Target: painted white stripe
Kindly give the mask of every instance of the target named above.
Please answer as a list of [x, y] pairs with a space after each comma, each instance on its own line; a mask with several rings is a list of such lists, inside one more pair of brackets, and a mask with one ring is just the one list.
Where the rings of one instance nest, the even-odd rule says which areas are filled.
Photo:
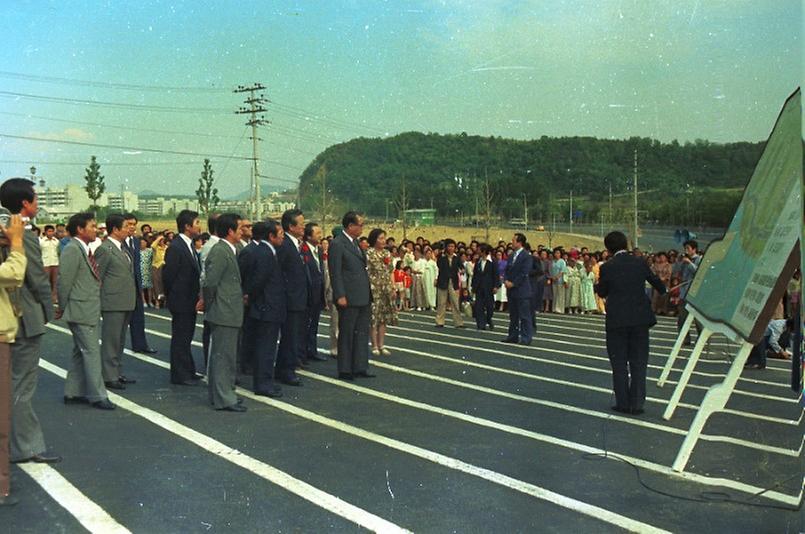
[[[238, 466], [304, 499], [317, 506], [374, 532], [410, 532], [405, 529], [382, 518], [346, 502], [280, 470], [253, 458], [216, 440], [177, 422], [160, 413], [139, 405], [119, 395], [109, 392], [109, 398], [120, 408], [130, 412], [199, 447], [214, 455]], [[40, 359], [40, 367], [64, 379], [67, 375], [67, 371], [45, 360]]]
[[69, 513], [85, 528], [92, 533], [105, 534], [130, 534], [129, 530], [119, 523], [97, 504], [86, 496], [57, 471], [47, 464], [25, 463], [17, 466], [27, 474], [53, 498], [55, 502], [61, 506]]
[[[611, 511], [469, 463], [400, 441], [377, 434], [271, 399], [255, 395], [247, 390], [237, 387], [237, 393], [244, 397], [367, 440], [383, 445], [457, 471], [463, 472], [632, 532], [664, 534], [668, 531], [621, 515]], [[375, 532], [408, 532], [400, 527], [341, 500], [287, 474], [248, 456], [159, 413], [136, 404], [119, 395], [110, 393], [109, 397], [120, 407], [142, 417], [158, 426], [299, 496], [321, 507]], [[66, 378], [66, 370], [40, 359], [40, 366], [62, 378]], [[168, 369], [170, 364], [132, 352], [135, 357]], [[69, 334], [69, 330], [53, 325], [47, 325], [55, 330]]]

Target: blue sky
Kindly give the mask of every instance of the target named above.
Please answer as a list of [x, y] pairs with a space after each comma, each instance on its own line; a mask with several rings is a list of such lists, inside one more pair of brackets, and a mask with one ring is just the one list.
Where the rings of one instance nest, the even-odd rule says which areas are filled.
[[[393, 135], [403, 131], [462, 132], [527, 139], [548, 136], [587, 135], [608, 138], [647, 136], [665, 140], [755, 141], [766, 137], [785, 98], [802, 82], [802, 10], [800, 1], [531, 1], [422, 1], [238, 2], [123, 1], [106, 2], [5, 2], [0, 5], [0, 24], [5, 38], [0, 53], [0, 134], [212, 155], [225, 194], [235, 194], [249, 187], [249, 163], [221, 157], [251, 153], [242, 117], [233, 113], [242, 98], [229, 90], [239, 84], [261, 82], [267, 86], [269, 128], [262, 130], [261, 154], [268, 160], [263, 169], [273, 185], [290, 184], [315, 155], [331, 144], [359, 136]], [[0, 138], [0, 178], [27, 173], [31, 163], [52, 185], [82, 181], [84, 161], [97, 154], [111, 188], [151, 189], [167, 193], [193, 193], [201, 167], [201, 156], [162, 154], [5, 138]], [[183, 113], [41, 101], [19, 94], [193, 109]], [[116, 86], [89, 86], [76, 81], [186, 88], [175, 90], [129, 90]], [[64, 78], [46, 84], [41, 77]], [[199, 87], [221, 89], [204, 92], [192, 90]]]

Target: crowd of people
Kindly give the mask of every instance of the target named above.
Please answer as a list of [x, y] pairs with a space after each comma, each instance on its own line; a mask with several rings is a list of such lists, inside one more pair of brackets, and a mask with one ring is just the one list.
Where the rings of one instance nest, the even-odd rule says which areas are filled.
[[[373, 379], [368, 360], [392, 355], [385, 343], [387, 327], [397, 325], [400, 312], [434, 311], [434, 327], [444, 329], [449, 311], [454, 328], [464, 328], [467, 319], [479, 330], [494, 330], [496, 312], [509, 316], [504, 343], [530, 345], [534, 340], [538, 314], [606, 314], [607, 348], [612, 366], [617, 411], [634, 415], [642, 413], [648, 352], [648, 329], [656, 323], [655, 315], [677, 315], [680, 326], [686, 319], [685, 298], [701, 259], [696, 241], [685, 242], [683, 253], [628, 251], [626, 237], [617, 231], [607, 235], [603, 252], [582, 247], [554, 248], [529, 244], [524, 233], [515, 233], [509, 243], [457, 242], [449, 238], [432, 243], [422, 237], [398, 243], [381, 228], [366, 229], [363, 215], [349, 211], [329, 233], [296, 209], [287, 210], [279, 220], [251, 221], [234, 213], [212, 214], [203, 233], [199, 214], [186, 209], [176, 216], [176, 229], [156, 231], [129, 213], [110, 213], [100, 225], [93, 213], [77, 213], [64, 225], [33, 226], [39, 205], [31, 181], [11, 178], [0, 185], [0, 203], [12, 214], [0, 240], [3, 255], [0, 272], [0, 348], [0, 424], [0, 449], [14, 462], [58, 462], [62, 458], [49, 451], [31, 403], [36, 387], [41, 340], [47, 323], [57, 318], [67, 323], [73, 338], [72, 358], [65, 382], [64, 402], [113, 411], [107, 390], [124, 390], [138, 382], [123, 372], [125, 337], [130, 332], [132, 351], [154, 355], [145, 335], [145, 308], [167, 308], [171, 316], [170, 383], [182, 386], [199, 386], [206, 377], [209, 404], [218, 411], [246, 412], [235, 391], [240, 376], [251, 376], [254, 394], [277, 398], [283, 395], [282, 387], [302, 386], [297, 370], [336, 357], [339, 380]], [[788, 354], [781, 346], [785, 320], [801, 299], [801, 282], [797, 271], [763, 341], [781, 358]], [[203, 313], [203, 368], [198, 369], [191, 348], [199, 313]], [[0, 461], [0, 504], [10, 504], [7, 462]], [[329, 311], [329, 348], [319, 349], [319, 324], [323, 311]], [[749, 367], [764, 368], [764, 360], [750, 360]]]

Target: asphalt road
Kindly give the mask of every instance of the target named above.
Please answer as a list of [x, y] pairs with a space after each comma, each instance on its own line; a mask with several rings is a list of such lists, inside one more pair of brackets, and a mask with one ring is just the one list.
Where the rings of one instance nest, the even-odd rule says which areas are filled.
[[[664, 318], [653, 331], [646, 414], [630, 418], [611, 412], [610, 375], [603, 342], [603, 318], [542, 315], [533, 347], [503, 345], [500, 332], [434, 328], [430, 314], [405, 314], [386, 340], [393, 354], [372, 362], [376, 378], [349, 383], [336, 380], [335, 360], [310, 364], [300, 388], [284, 387], [285, 396], [277, 401], [243, 393], [247, 414], [217, 412], [208, 407], [206, 387], [170, 386], [167, 367], [170, 323], [166, 313], [149, 311], [146, 317], [149, 341], [160, 353], [151, 358], [130, 353], [124, 359], [125, 373], [139, 382], [111, 399], [119, 406], [113, 413], [62, 403], [64, 376], [71, 347], [70, 336], [58, 322], [45, 337], [36, 406], [50, 447], [65, 457], [53, 467], [28, 464], [11, 468], [13, 489], [21, 504], [0, 510], [0, 522], [5, 532], [349, 532], [361, 530], [435, 532], [656, 532], [797, 532], [802, 530], [802, 512], [785, 510], [801, 503], [803, 483], [803, 410], [788, 384], [788, 363], [772, 360], [765, 371], [745, 371], [724, 413], [713, 415], [691, 458], [686, 476], [677, 475], [669, 469], [705, 391], [727, 371], [727, 355], [735, 348], [723, 338], [713, 338], [672, 421], [660, 418], [674, 383], [659, 389], [654, 384], [675, 337], [672, 320]], [[327, 350], [327, 317], [322, 317], [321, 348]]]

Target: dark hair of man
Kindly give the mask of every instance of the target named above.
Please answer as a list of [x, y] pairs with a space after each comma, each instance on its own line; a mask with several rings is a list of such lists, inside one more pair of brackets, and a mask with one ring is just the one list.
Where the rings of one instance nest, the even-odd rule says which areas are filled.
[[319, 226], [317, 223], [313, 222], [308, 222], [305, 226], [303, 238], [304, 240], [308, 240], [312, 235], [315, 228]]
[[456, 242], [452, 239], [449, 238], [445, 239], [443, 243], [445, 249], [450, 245], [456, 245]]
[[295, 208], [284, 211], [281, 220], [283, 229], [287, 232], [291, 226], [296, 226], [298, 219], [304, 213], [300, 210]]
[[360, 215], [354, 211], [349, 211], [343, 216], [342, 221], [342, 226], [345, 230], [348, 227], [353, 224], [358, 224]]
[[367, 242], [368, 244], [368, 240], [367, 237], [363, 236], [364, 237], [360, 237], [358, 241], [360, 242], [358, 243]]
[[269, 232], [269, 223], [267, 222], [261, 221], [254, 224], [252, 228], [252, 239], [255, 241], [262, 241], [267, 240]]
[[186, 226], [192, 226], [194, 221], [198, 218], [198, 213], [194, 211], [188, 210], [183, 210], [178, 213], [176, 220], [177, 228], [179, 233], [184, 233]]
[[527, 241], [525, 235], [521, 233], [515, 233], [514, 235], [515, 241], [525, 246]]
[[152, 229], [151, 225], [147, 224], [143, 224], [140, 228], [141, 232], [144, 233], [146, 228], [149, 228], [149, 230], [153, 230]]
[[50, 224], [46, 225], [45, 224], [44, 231], [47, 232], [49, 230], [54, 230], [55, 232], [55, 227], [52, 225], [48, 225]]
[[385, 231], [379, 228], [375, 228], [369, 233], [368, 238], [368, 242], [371, 247], [374, 247], [378, 239], [381, 235], [385, 234]]
[[133, 220], [136, 222], [134, 223], [138, 222], [138, 220], [137, 216], [132, 213], [124, 213], [123, 216], [125, 221]]
[[611, 232], [605, 237], [604, 242], [605, 246], [610, 253], [613, 254], [621, 250], [626, 250], [628, 246], [628, 242], [626, 236], [622, 232], [616, 231]]
[[66, 225], [62, 223], [59, 223], [55, 225], [57, 230], [60, 227], [64, 228]]
[[[266, 220], [267, 230], [267, 236], [277, 236], [280, 229], [281, 225], [277, 220], [273, 219]], [[254, 227], [253, 232], [254, 234]]]
[[107, 231], [110, 235], [113, 230], [118, 230], [122, 229], [125, 222], [125, 219], [123, 215], [116, 213], [108, 214], [105, 221]]
[[689, 240], [684, 242], [683, 247], [690, 247], [694, 249], [697, 253], [699, 249], [697, 241], [693, 240]]
[[80, 212], [71, 216], [67, 224], [67, 232], [73, 237], [77, 237], [79, 228], [85, 228], [88, 222], [95, 219], [95, 214], [90, 212]]
[[217, 236], [222, 239], [226, 238], [230, 230], [236, 231], [239, 223], [242, 218], [239, 214], [233, 213], [224, 213], [219, 216], [215, 224]]
[[220, 216], [219, 214], [209, 214], [207, 222], [208, 232], [212, 235], [216, 235], [216, 223]]
[[13, 214], [19, 214], [23, 207], [23, 201], [33, 202], [35, 197], [34, 183], [29, 180], [24, 178], [10, 178], [4, 182], [0, 187], [0, 204], [7, 209]]

